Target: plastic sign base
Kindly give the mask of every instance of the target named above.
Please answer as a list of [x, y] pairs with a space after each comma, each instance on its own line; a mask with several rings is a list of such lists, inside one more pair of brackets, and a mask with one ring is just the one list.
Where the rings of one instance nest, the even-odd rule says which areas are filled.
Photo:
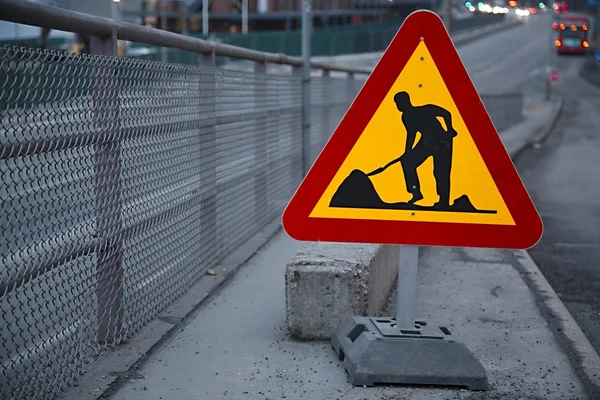
[[395, 326], [395, 318], [352, 317], [337, 327], [332, 337], [331, 343], [340, 361], [342, 361], [352, 384], [356, 386], [372, 386], [379, 384], [428, 385], [443, 386], [461, 386], [473, 390], [488, 390], [488, 381], [486, 371], [465, 345], [456, 341], [446, 327], [431, 327], [423, 321], [416, 322], [414, 329], [400, 329]]

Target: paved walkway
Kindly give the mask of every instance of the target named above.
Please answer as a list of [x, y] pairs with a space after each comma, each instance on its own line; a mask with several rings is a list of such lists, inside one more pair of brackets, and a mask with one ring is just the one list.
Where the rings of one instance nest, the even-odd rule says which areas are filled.
[[[534, 298], [519, 272], [519, 263], [530, 261], [515, 259], [511, 252], [456, 249], [424, 249], [420, 261], [420, 314], [425, 318], [442, 322], [473, 351], [487, 370], [492, 391], [478, 394], [462, 390], [412, 389], [393, 387], [355, 388], [348, 383], [345, 372], [328, 343], [294, 342], [287, 337], [285, 331], [284, 271], [286, 262], [302, 245], [281, 233], [237, 274], [231, 283], [176, 336], [162, 346], [138, 372], [137, 376], [114, 395], [112, 400], [173, 399], [245, 399], [305, 399], [309, 400], [332, 399], [356, 400], [363, 399], [457, 399], [478, 398], [501, 399], [584, 399], [583, 388], [537, 307]], [[393, 301], [388, 308], [389, 313], [393, 312]]]

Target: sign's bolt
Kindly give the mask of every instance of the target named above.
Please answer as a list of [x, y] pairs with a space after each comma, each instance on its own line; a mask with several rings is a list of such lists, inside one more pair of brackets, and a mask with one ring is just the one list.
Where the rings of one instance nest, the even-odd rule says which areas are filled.
[[418, 84], [418, 87], [422, 87], [422, 84]]
[[420, 59], [422, 62], [424, 59], [424, 57], [421, 56]]
[[420, 37], [420, 40], [423, 41], [424, 41], [424, 37]]

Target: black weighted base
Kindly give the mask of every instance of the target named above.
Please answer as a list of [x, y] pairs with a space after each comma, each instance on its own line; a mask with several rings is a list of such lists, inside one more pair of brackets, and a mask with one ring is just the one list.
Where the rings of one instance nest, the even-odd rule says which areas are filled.
[[455, 386], [461, 386], [473, 390], [487, 390], [488, 383], [486, 371], [464, 344], [455, 341], [449, 330], [444, 327], [429, 327], [425, 321], [416, 321], [414, 329], [399, 330], [395, 325], [395, 318], [352, 317], [337, 327], [332, 337], [332, 345], [338, 357], [343, 363], [352, 384], [356, 386], [372, 386], [378, 383], [387, 384]]

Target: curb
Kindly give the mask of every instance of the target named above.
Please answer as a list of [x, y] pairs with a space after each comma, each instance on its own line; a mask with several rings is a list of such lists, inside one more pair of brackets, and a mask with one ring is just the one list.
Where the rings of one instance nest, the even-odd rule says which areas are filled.
[[517, 157], [525, 150], [545, 140], [551, 132], [555, 126], [562, 113], [564, 101], [563, 97], [558, 97], [558, 103], [554, 106], [555, 110], [552, 114], [552, 118], [548, 124], [542, 129], [539, 134], [533, 136], [528, 140], [518, 149], [514, 151], [510, 155], [513, 159]]
[[516, 267], [525, 282], [529, 287], [536, 300], [539, 309], [549, 326], [560, 347], [562, 347], [590, 399], [600, 399], [600, 358], [587, 338], [571, 314], [546, 279], [537, 265], [526, 250], [515, 251], [515, 256], [518, 262]]
[[554, 110], [552, 119], [549, 124], [545, 128], [541, 130], [539, 134], [531, 138], [528, 145], [531, 145], [542, 142], [546, 139], [555, 126], [562, 113], [564, 102], [564, 97], [557, 97], [558, 102], [555, 106], [555, 110]]

